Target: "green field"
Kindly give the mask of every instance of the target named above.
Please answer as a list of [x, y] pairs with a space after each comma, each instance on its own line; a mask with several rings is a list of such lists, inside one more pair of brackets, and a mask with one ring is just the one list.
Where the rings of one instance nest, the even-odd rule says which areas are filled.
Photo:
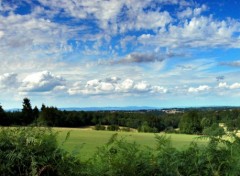
[[[68, 140], [63, 144], [63, 148], [71, 152], [79, 152], [79, 157], [84, 160], [90, 158], [97, 149], [97, 148], [102, 146], [107, 143], [110, 138], [113, 134], [118, 133], [119, 138], [120, 137], [124, 137], [127, 141], [133, 142], [134, 141], [138, 144], [142, 146], [144, 149], [144, 146], [153, 147], [155, 147], [156, 143], [155, 134], [151, 133], [126, 132], [101, 131], [97, 131], [89, 129], [79, 129], [59, 128], [55, 128], [53, 129], [59, 132], [58, 139], [60, 143], [61, 144], [64, 140], [69, 130], [70, 132], [70, 136]], [[196, 141], [197, 143], [201, 145], [206, 143], [206, 141], [202, 140], [197, 140], [198, 136], [194, 135], [176, 134], [167, 134], [171, 139], [173, 146], [181, 150], [182, 149], [186, 148], [192, 141]], [[161, 133], [159, 133], [159, 135], [164, 135]]]

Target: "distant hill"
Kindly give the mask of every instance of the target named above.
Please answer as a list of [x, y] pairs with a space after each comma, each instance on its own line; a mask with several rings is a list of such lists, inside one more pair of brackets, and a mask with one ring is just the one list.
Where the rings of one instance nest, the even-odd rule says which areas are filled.
[[149, 110], [162, 109], [160, 108], [153, 107], [143, 106], [139, 106], [141, 107], [135, 106], [127, 106], [125, 107], [87, 107], [79, 108], [75, 107], [65, 108], [59, 108], [60, 110], [73, 111], [115, 111], [113, 110], [120, 111], [132, 111], [145, 110]]
[[[194, 109], [201, 110], [211, 110], [236, 109], [240, 108], [239, 106], [215, 106], [197, 107], [181, 107], [163, 108], [159, 107], [141, 106], [127, 106], [125, 107], [64, 107], [60, 108], [56, 107], [60, 110], [71, 111], [131, 111], [150, 110], [155, 110], [166, 111], [173, 110], [182, 111], [186, 111]], [[21, 109], [19, 108], [14, 108], [10, 109], [6, 109], [6, 111], [21, 111]]]

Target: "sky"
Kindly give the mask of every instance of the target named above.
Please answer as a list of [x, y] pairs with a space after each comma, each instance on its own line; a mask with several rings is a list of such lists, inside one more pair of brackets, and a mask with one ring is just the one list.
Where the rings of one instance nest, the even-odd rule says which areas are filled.
[[5, 109], [21, 107], [23, 98], [27, 97], [31, 100], [32, 106], [39, 106], [43, 103], [50, 106], [63, 107], [112, 107], [121, 106], [181, 107], [216, 106], [240, 106], [240, 1], [234, 0], [120, 0], [0, 0], [0, 103]]

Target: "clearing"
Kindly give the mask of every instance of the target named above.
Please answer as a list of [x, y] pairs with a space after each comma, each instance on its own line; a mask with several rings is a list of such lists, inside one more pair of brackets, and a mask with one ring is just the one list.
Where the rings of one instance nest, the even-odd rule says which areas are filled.
[[[124, 137], [127, 141], [131, 142], [135, 142], [143, 147], [145, 146], [154, 148], [156, 144], [155, 133], [149, 133], [127, 132], [105, 131], [97, 131], [90, 128], [55, 128], [53, 129], [59, 132], [58, 137], [60, 144], [64, 141], [67, 134], [70, 130], [70, 136], [67, 141], [63, 144], [63, 148], [70, 152], [76, 153], [81, 159], [85, 160], [91, 157], [97, 149], [97, 148], [102, 146], [107, 143], [112, 135], [118, 133], [118, 137]], [[200, 146], [206, 144], [206, 140], [196, 139], [200, 136], [195, 135], [177, 134], [166, 134], [166, 136], [171, 138], [172, 143], [173, 147], [181, 150], [189, 146], [189, 144], [193, 141], [197, 142]], [[157, 133], [157, 135], [164, 135], [164, 133]]]

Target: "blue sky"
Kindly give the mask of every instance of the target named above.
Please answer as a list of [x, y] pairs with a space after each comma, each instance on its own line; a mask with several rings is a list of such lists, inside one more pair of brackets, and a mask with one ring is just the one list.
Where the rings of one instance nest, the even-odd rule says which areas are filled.
[[59, 107], [119, 106], [143, 106], [168, 107], [240, 105], [240, 11], [240, 2], [232, 0], [213, 0], [209, 1], [203, 0], [192, 1], [182, 0], [59, 0], [0, 0], [0, 103], [5, 108], [21, 107], [23, 97], [29, 97], [34, 105], [39, 106], [43, 103]]

